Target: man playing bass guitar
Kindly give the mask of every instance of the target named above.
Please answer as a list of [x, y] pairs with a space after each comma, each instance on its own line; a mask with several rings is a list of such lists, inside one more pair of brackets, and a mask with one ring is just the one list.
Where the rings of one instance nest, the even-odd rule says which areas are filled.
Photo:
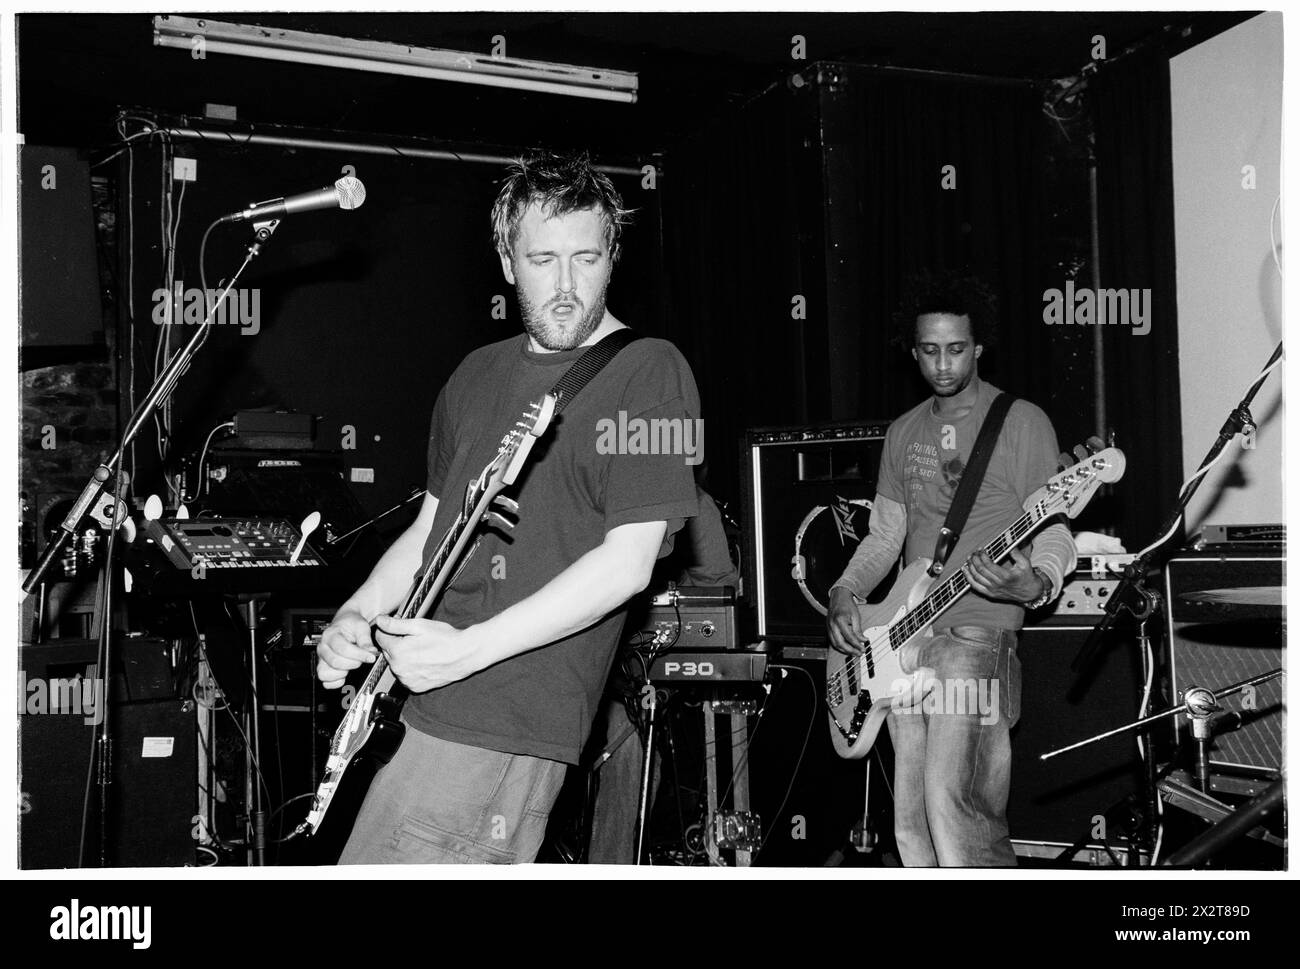
[[[1021, 512], [1022, 502], [1056, 472], [1058, 451], [1054, 430], [1041, 408], [1019, 399], [1007, 410], [976, 498], [938, 581], [965, 567], [972, 591], [943, 614], [933, 638], [913, 640], [901, 653], [904, 672], [932, 668], [935, 686], [926, 705], [892, 710], [886, 720], [895, 753], [895, 835], [902, 861], [909, 866], [1012, 866], [1016, 863], [1006, 820], [1011, 761], [1009, 732], [1019, 717], [1020, 669], [1015, 643], [1027, 609], [1042, 606], [1057, 596], [1075, 563], [1074, 543], [1066, 526], [1053, 523], [1035, 537], [1028, 555], [1014, 549], [1005, 564], [997, 564], [981, 549]], [[927, 274], [913, 279], [898, 316], [900, 336], [932, 390], [932, 396], [894, 421], [886, 434], [868, 532], [831, 591], [827, 622], [832, 646], [844, 653], [862, 653], [863, 633], [856, 599], [868, 596], [903, 553], [905, 563], [935, 554], [937, 540], [986, 415], [1000, 391], [979, 378], [978, 360], [993, 335], [995, 303], [985, 287], [972, 277]], [[952, 703], [951, 699], [976, 696], [992, 701], [992, 706]]]
[[518, 162], [504, 182], [492, 212], [494, 240], [506, 280], [515, 287], [526, 334], [480, 348], [467, 356], [439, 393], [429, 435], [427, 493], [417, 519], [389, 550], [323, 633], [318, 648], [318, 677], [326, 688], [339, 688], [347, 673], [383, 653], [398, 681], [412, 693], [404, 707], [405, 737], [393, 760], [377, 773], [340, 863], [507, 863], [534, 859], [568, 764], [577, 763], [615, 654], [627, 600], [646, 586], [655, 562], [698, 506], [691, 465], [681, 455], [610, 446], [604, 427], [662, 420], [682, 426], [699, 418], [699, 396], [690, 368], [670, 342], [646, 338], [630, 343], [581, 390], [539, 441], [510, 495], [519, 505], [519, 521], [509, 536], [487, 528], [465, 566], [446, 587], [430, 619], [392, 619], [415, 574], [458, 511], [461, 492], [495, 453], [499, 438], [531, 401], [541, 400], [585, 349], [623, 326], [606, 308], [605, 297], [628, 212], [610, 180], [581, 156], [542, 155]]

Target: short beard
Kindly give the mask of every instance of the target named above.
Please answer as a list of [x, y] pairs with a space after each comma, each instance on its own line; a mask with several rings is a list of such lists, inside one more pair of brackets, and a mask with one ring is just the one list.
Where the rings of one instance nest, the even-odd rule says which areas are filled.
[[521, 287], [517, 286], [516, 292], [526, 332], [540, 347], [553, 352], [573, 349], [582, 345], [600, 325], [605, 314], [605, 289], [601, 290], [593, 304], [584, 312], [584, 305], [575, 294], [564, 299], [575, 304], [575, 318], [577, 322], [573, 331], [567, 334], [549, 317], [549, 307], [558, 300], [554, 297], [538, 307], [529, 300]]

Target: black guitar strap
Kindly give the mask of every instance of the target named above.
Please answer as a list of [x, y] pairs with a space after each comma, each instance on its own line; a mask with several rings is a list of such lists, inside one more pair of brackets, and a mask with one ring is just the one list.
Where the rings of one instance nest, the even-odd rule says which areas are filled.
[[556, 399], [554, 412], [557, 416], [572, 398], [584, 387], [626, 346], [640, 338], [639, 334], [627, 328], [614, 331], [587, 349], [566, 371], [550, 392]]
[[960, 535], [979, 492], [990, 459], [1006, 416], [1015, 399], [1010, 393], [1002, 392], [993, 402], [982, 424], [943, 526], [937, 539], [932, 563], [928, 571], [933, 578], [939, 576]]

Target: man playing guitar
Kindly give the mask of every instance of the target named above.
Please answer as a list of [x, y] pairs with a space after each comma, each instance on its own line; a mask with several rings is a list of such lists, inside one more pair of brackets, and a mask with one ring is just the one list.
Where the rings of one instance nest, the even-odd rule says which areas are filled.
[[[1036, 405], [1017, 399], [1007, 413], [973, 507], [938, 581], [964, 567], [973, 591], [945, 612], [933, 638], [915, 640], [902, 650], [903, 670], [933, 669], [935, 686], [929, 705], [891, 711], [886, 719], [895, 753], [895, 835], [902, 861], [909, 866], [1013, 866], [1016, 862], [1006, 821], [1011, 755], [1009, 733], [1019, 716], [1020, 670], [1015, 641], [1026, 611], [1055, 599], [1076, 562], [1074, 544], [1067, 527], [1053, 523], [1035, 537], [1028, 556], [1015, 549], [1004, 566], [980, 550], [1020, 513], [1023, 501], [1057, 471], [1058, 447], [1048, 418]], [[885, 438], [869, 530], [831, 592], [827, 622], [831, 644], [843, 653], [862, 653], [863, 633], [856, 598], [867, 597], [903, 553], [905, 563], [931, 555], [985, 416], [1000, 391], [978, 377], [978, 360], [993, 336], [995, 302], [978, 279], [949, 275], [924, 275], [913, 280], [898, 317], [900, 335], [934, 394], [891, 424]], [[973, 696], [992, 699], [992, 709], [959, 707], [951, 698]]]
[[582, 156], [543, 155], [520, 161], [505, 180], [492, 212], [494, 240], [506, 280], [515, 286], [526, 334], [480, 348], [465, 358], [438, 395], [429, 434], [427, 492], [418, 516], [339, 611], [319, 642], [317, 677], [327, 689], [341, 687], [348, 672], [383, 653], [400, 683], [411, 691], [402, 716], [407, 728], [401, 747], [372, 783], [340, 862], [345, 863], [525, 862], [535, 858], [568, 764], [577, 763], [614, 657], [628, 599], [647, 585], [653, 566], [697, 507], [692, 468], [679, 454], [616, 453], [598, 445], [602, 422], [623, 419], [686, 421], [699, 417], [699, 396], [690, 368], [670, 342], [643, 338], [628, 345], [578, 393], [540, 441], [514, 487], [520, 519], [510, 536], [488, 529], [427, 620], [391, 618], [433, 545], [457, 514], [458, 494], [494, 455], [501, 431], [551, 388], [585, 349], [623, 326], [606, 308], [605, 297], [628, 213], [612, 183]]

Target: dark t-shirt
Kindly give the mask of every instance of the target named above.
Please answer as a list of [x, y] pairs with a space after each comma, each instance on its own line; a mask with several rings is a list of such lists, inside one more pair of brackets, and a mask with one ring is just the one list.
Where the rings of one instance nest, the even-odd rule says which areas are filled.
[[[668, 521], [662, 555], [671, 550], [674, 533], [698, 510], [691, 455], [703, 444], [698, 392], [689, 365], [670, 342], [645, 337], [628, 346], [570, 402], [535, 445], [516, 482], [504, 492], [520, 503], [518, 524], [508, 537], [489, 529], [463, 571], [446, 590], [432, 617], [461, 629], [484, 620], [535, 593], [622, 524]], [[621, 608], [582, 632], [501, 662], [457, 683], [409, 698], [406, 718], [420, 731], [452, 742], [576, 763], [592, 722], [626, 616]], [[475, 350], [459, 365], [438, 397], [431, 422], [427, 489], [440, 500], [425, 555], [440, 541], [462, 504], [465, 487], [494, 456], [500, 440], [532, 402], [541, 399], [585, 349], [536, 354], [523, 335]]]

